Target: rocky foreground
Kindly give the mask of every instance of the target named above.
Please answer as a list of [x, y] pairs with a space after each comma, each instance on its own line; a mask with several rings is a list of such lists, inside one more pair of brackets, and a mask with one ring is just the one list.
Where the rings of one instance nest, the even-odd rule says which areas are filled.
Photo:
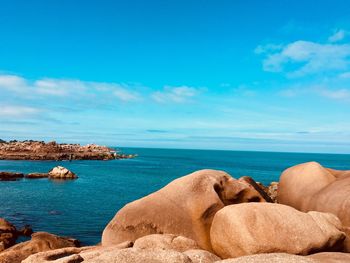
[[122, 159], [135, 157], [132, 155], [127, 155], [119, 153], [105, 146], [101, 146], [93, 144], [82, 146], [79, 144], [61, 144], [54, 142], [50, 142], [46, 143], [42, 141], [13, 141], [7, 142], [0, 140], [0, 160], [103, 160]]
[[123, 262], [128, 263], [210, 263], [219, 262], [223, 263], [278, 262], [350, 262], [350, 171], [339, 171], [325, 168], [317, 163], [311, 162], [292, 167], [282, 173], [279, 184], [275, 183], [266, 188], [249, 177], [235, 179], [225, 172], [213, 170], [202, 170], [177, 179], [158, 191], [128, 204], [120, 210], [104, 229], [101, 244], [87, 247], [78, 247], [77, 240], [59, 237], [46, 233], [34, 233], [31, 240], [8, 248], [0, 254], [0, 263], [74, 263], [78, 262], [97, 263]]

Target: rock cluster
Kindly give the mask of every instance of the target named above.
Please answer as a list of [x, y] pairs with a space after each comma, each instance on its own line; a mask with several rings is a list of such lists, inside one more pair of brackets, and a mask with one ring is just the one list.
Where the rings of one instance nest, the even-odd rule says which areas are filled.
[[53, 141], [46, 143], [42, 141], [34, 141], [31, 140], [27, 141], [20, 141], [0, 142], [0, 159], [9, 160], [107, 160], [127, 158], [132, 158], [132, 155], [121, 154], [105, 146], [101, 146], [93, 144], [82, 146], [78, 144], [60, 144]]
[[214, 217], [215, 213], [227, 205], [245, 202], [264, 202], [266, 201], [253, 186], [245, 181], [237, 180], [233, 178], [225, 172], [212, 170], [201, 170], [175, 180], [160, 190], [145, 197], [130, 203], [120, 210], [108, 225], [103, 232], [102, 239], [102, 245], [114, 245], [129, 240], [133, 241], [140, 237], [151, 234], [168, 233], [178, 235], [185, 236], [194, 240], [204, 249], [211, 251], [210, 232], [211, 223]]
[[44, 232], [37, 232], [33, 234], [32, 233], [32, 237], [30, 241], [23, 242], [13, 246], [3, 251], [0, 255], [0, 263], [19, 263], [31, 255], [40, 252], [62, 248], [67, 247], [75, 247], [79, 246], [79, 242], [75, 239], [61, 237], [51, 234]]
[[57, 166], [52, 169], [47, 173], [31, 173], [27, 174], [11, 172], [0, 172], [0, 181], [10, 181], [17, 180], [22, 178], [31, 179], [36, 179], [45, 178], [62, 180], [63, 179], [76, 179], [78, 178], [76, 174], [66, 168], [61, 166]]
[[[126, 205], [116, 214], [103, 231], [101, 245], [88, 247], [77, 248], [74, 243], [66, 240], [46, 246], [24, 243], [11, 247], [0, 254], [0, 263], [18, 262], [19, 257], [25, 263], [73, 263], [77, 262], [96, 263], [118, 262], [123, 263], [165, 263], [169, 262], [180, 263], [205, 263], [296, 262], [350, 262], [348, 222], [349, 214], [348, 203], [349, 194], [348, 171], [335, 171], [313, 163], [309, 163], [286, 170], [281, 177], [280, 185], [272, 184], [268, 187], [259, 186], [252, 178], [246, 177], [235, 179], [225, 172], [212, 170], [201, 170], [175, 180], [156, 192]], [[338, 209], [331, 209], [324, 195], [332, 201], [335, 206], [340, 205]], [[13, 255], [12, 261], [1, 261], [5, 256]], [[326, 207], [321, 209], [318, 202], [324, 202]], [[284, 203], [273, 203], [275, 199]]]

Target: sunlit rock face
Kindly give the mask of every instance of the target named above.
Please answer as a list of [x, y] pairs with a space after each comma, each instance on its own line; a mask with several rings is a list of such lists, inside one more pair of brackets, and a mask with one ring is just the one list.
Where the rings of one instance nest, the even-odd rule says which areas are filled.
[[350, 171], [343, 171], [326, 168], [315, 162], [310, 162], [294, 166], [284, 171], [281, 176], [278, 191], [278, 196], [277, 198], [279, 203], [288, 205], [302, 211], [312, 211], [329, 212], [337, 215], [345, 227], [350, 227]]
[[341, 251], [343, 247], [343, 242], [345, 238], [345, 234], [341, 231], [342, 227], [341, 223], [335, 215], [329, 213], [313, 212], [304, 213], [285, 205], [270, 203], [244, 203], [240, 204], [227, 206], [217, 212], [212, 223], [210, 234], [211, 241], [214, 252], [222, 258], [232, 258], [261, 253], [279, 252], [300, 255], [305, 255], [319, 251]]
[[211, 223], [216, 212], [226, 205], [235, 204], [245, 202], [265, 202], [265, 200], [254, 187], [245, 181], [233, 179], [229, 174], [222, 171], [210, 170], [201, 170], [175, 180], [160, 190], [145, 197], [128, 204], [119, 211], [105, 229], [102, 236], [102, 245], [113, 245], [128, 240], [135, 240], [140, 237], [151, 234], [159, 234], [166, 233], [184, 236], [195, 240], [201, 248], [211, 251], [211, 246], [209, 234]]

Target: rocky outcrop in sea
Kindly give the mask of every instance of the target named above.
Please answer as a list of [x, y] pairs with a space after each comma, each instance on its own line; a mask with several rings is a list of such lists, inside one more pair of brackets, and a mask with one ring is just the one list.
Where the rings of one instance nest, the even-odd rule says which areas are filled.
[[6, 171], [0, 172], [0, 181], [15, 181], [23, 178], [30, 179], [37, 179], [46, 178], [60, 180], [77, 179], [78, 177], [76, 174], [64, 167], [60, 166], [57, 166], [53, 168], [47, 173], [39, 173], [35, 172], [27, 174], [20, 173], [14, 172], [10, 172]]

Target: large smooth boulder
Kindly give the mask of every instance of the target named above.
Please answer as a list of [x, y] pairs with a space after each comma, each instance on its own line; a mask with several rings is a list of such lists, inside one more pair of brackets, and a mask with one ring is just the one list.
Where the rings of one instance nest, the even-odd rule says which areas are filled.
[[143, 236], [153, 234], [173, 234], [187, 237], [196, 241], [200, 247], [207, 250], [211, 250], [211, 247], [209, 235], [211, 223], [215, 213], [226, 205], [254, 201], [265, 201], [263, 197], [247, 182], [234, 179], [228, 174], [222, 171], [210, 170], [201, 170], [175, 180], [170, 183], [160, 190], [140, 199], [128, 204], [121, 209], [109, 223], [103, 231], [102, 240], [102, 246], [111, 245], [120, 243], [127, 240], [133, 241]]
[[302, 211], [312, 211], [329, 212], [337, 215], [345, 227], [350, 227], [350, 171], [343, 171], [326, 168], [315, 162], [310, 162], [294, 166], [284, 171], [281, 176], [278, 191], [278, 201], [279, 203], [288, 205]]
[[313, 212], [303, 213], [291, 207], [283, 205], [271, 203], [251, 203], [247, 204], [240, 204], [228, 206], [217, 212], [212, 223], [210, 234], [212, 246], [216, 254], [223, 258], [231, 258], [260, 253], [270, 253], [275, 252], [304, 255], [318, 251], [341, 250], [343, 246], [345, 235], [341, 230], [342, 226], [340, 221], [335, 215], [327, 213]]
[[79, 242], [76, 239], [61, 237], [49, 233], [43, 232], [37, 232], [32, 235], [31, 241], [22, 242], [18, 244], [7, 249], [0, 254], [0, 263], [19, 263], [26, 258], [31, 255], [39, 252], [51, 250], [60, 248], [69, 247], [75, 247], [79, 246]]
[[56, 166], [58, 167], [55, 167], [51, 170], [48, 173], [49, 178], [52, 179], [75, 179], [77, 178], [76, 174], [72, 172], [66, 168], [61, 166]]

